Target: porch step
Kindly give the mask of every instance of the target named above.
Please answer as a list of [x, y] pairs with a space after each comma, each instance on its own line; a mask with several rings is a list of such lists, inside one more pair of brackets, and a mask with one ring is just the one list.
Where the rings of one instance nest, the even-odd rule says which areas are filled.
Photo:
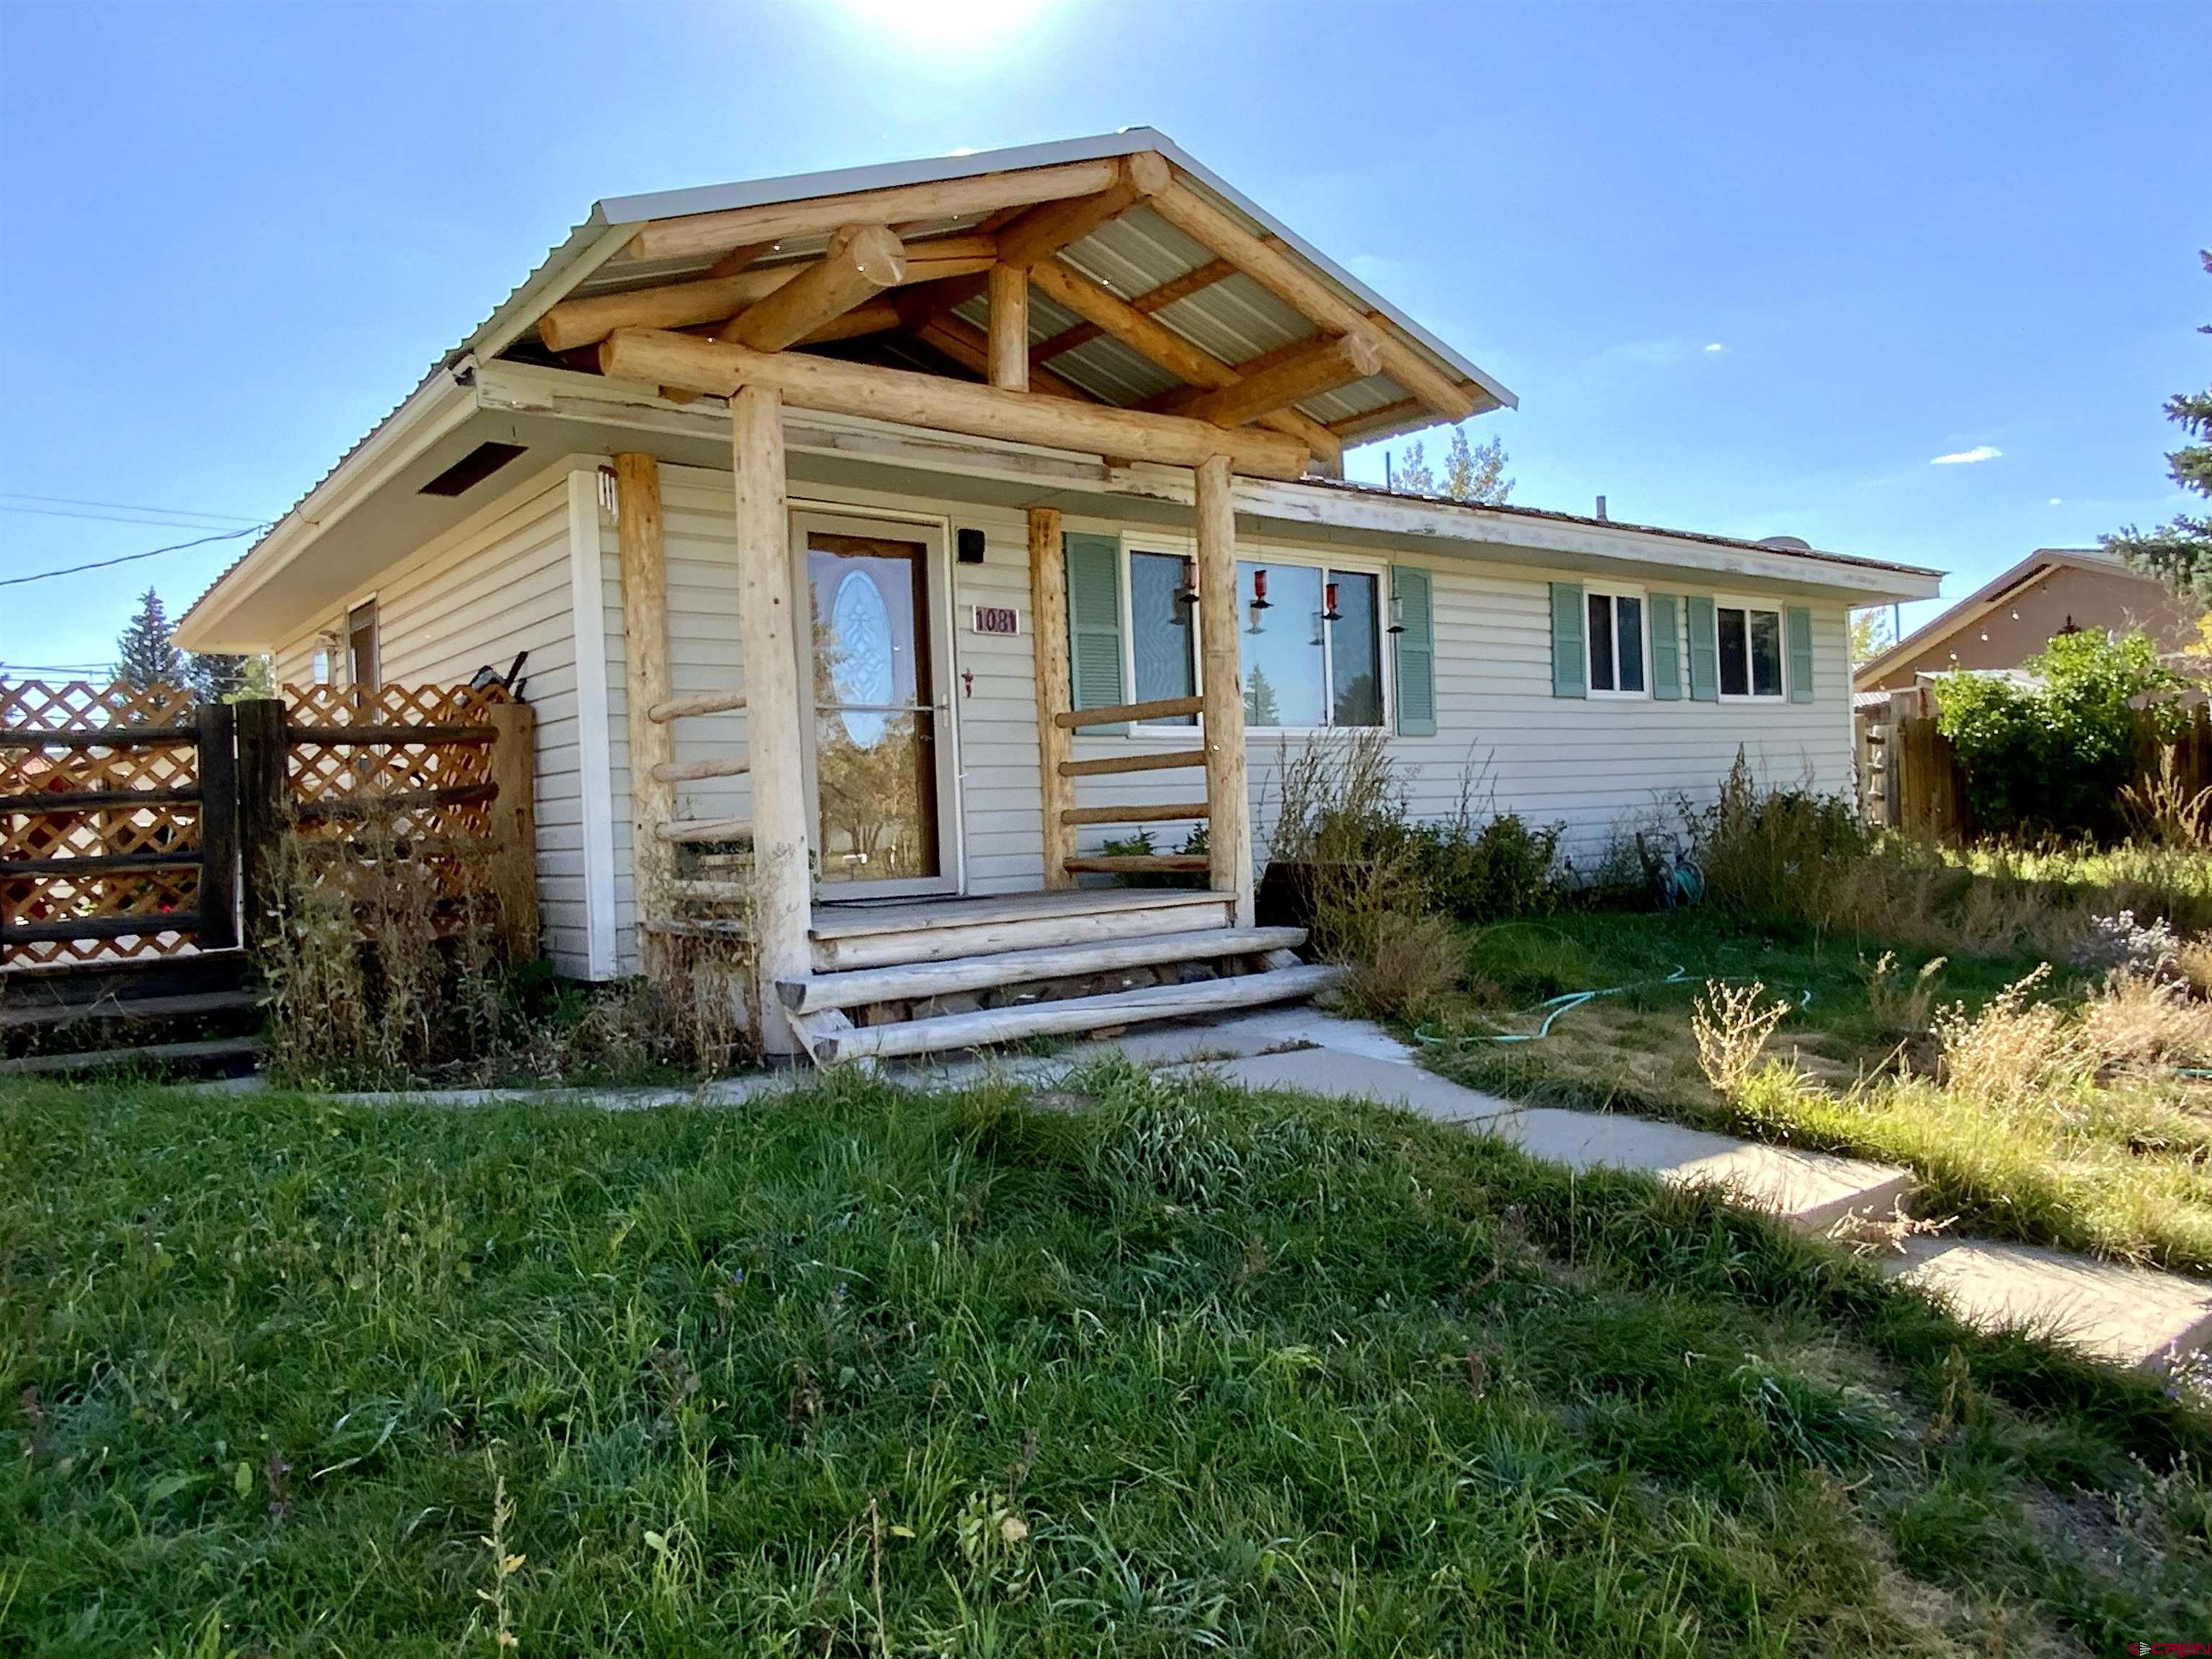
[[258, 1037], [234, 1036], [194, 1041], [141, 1045], [126, 1048], [88, 1050], [36, 1054], [0, 1060], [0, 1074], [49, 1074], [124, 1068], [165, 1072], [185, 1071], [198, 1075], [233, 1075], [252, 1070], [263, 1047]]
[[1304, 941], [1304, 929], [1280, 927], [1245, 928], [1219, 927], [991, 953], [944, 961], [919, 962], [778, 981], [778, 993], [787, 1007], [799, 1014], [924, 999], [1025, 982], [1105, 973], [1118, 969], [1291, 950]]
[[818, 1066], [864, 1057], [888, 1058], [980, 1047], [1032, 1036], [1097, 1031], [1126, 1024], [1298, 1000], [1315, 994], [1334, 982], [1343, 970], [1331, 965], [1302, 965], [1185, 985], [1158, 987], [865, 1027], [846, 1027], [843, 1015], [832, 1008], [793, 1021]]
[[168, 995], [107, 997], [94, 1001], [26, 1002], [0, 1007], [0, 1031], [40, 1031], [90, 1022], [136, 1022], [251, 1012], [258, 1004], [253, 994], [241, 989]]
[[958, 959], [1011, 951], [1081, 945], [1224, 928], [1234, 921], [1233, 902], [1228, 896], [1198, 890], [1107, 889], [1013, 896], [1006, 898], [817, 909], [811, 933], [812, 967], [819, 974]]

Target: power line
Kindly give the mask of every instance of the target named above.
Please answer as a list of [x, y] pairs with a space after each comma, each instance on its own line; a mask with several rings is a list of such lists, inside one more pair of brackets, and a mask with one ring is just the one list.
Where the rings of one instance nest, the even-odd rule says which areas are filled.
[[0, 586], [20, 585], [60, 576], [118, 565], [217, 542], [233, 540], [258, 533], [262, 526], [255, 526], [219, 533], [189, 541], [108, 559], [0, 580]]
[[50, 505], [111, 509], [118, 511], [154, 513], [172, 516], [194, 517], [230, 521], [238, 524], [267, 522], [252, 520], [248, 516], [123, 503], [85, 498], [55, 497], [24, 492], [0, 491], [0, 500], [43, 503]]
[[160, 514], [149, 509], [126, 514], [58, 507], [15, 506], [0, 500], [0, 513], [143, 525], [158, 527], [209, 529], [221, 527], [227, 520], [218, 516]]

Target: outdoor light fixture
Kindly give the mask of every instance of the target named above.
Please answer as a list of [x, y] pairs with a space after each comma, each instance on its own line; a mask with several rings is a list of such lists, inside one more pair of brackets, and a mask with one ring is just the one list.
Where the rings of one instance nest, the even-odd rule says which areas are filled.
[[1249, 604], [1249, 622], [1248, 630], [1250, 634], [1258, 635], [1262, 631], [1261, 612], [1272, 607], [1267, 597], [1268, 574], [1264, 568], [1256, 568], [1253, 576], [1253, 598]]
[[1324, 604], [1321, 619], [1327, 623], [1334, 623], [1341, 619], [1338, 606], [1338, 584], [1332, 580], [1326, 583], [1324, 588]]
[[1389, 602], [1389, 623], [1386, 630], [1390, 635], [1402, 634], [1407, 629], [1402, 619], [1403, 602], [1401, 597], [1393, 594]]

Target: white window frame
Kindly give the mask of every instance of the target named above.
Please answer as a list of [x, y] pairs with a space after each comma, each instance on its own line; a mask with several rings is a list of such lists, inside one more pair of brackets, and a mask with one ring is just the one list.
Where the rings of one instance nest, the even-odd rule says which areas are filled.
[[[1764, 706], [1787, 704], [1790, 685], [1788, 624], [1787, 608], [1781, 601], [1746, 597], [1715, 595], [1713, 601], [1713, 639], [1716, 693], [1720, 702]], [[1764, 612], [1776, 617], [1779, 655], [1778, 690], [1771, 694], [1750, 690], [1733, 694], [1722, 690], [1721, 653], [1718, 633], [1719, 613], [1726, 608], [1747, 612], [1744, 665], [1747, 687], [1754, 683], [1750, 643], [1749, 613]]]
[[[1308, 568], [1321, 571], [1324, 585], [1332, 572], [1374, 577], [1376, 583], [1381, 708], [1379, 722], [1370, 726], [1248, 726], [1248, 731], [1293, 738], [1374, 730], [1389, 734], [1395, 731], [1395, 653], [1389, 647], [1390, 565], [1389, 560], [1239, 543], [1235, 562]], [[1135, 647], [1130, 558], [1132, 552], [1164, 554], [1195, 561], [1195, 539], [1187, 535], [1121, 532], [1119, 537], [1123, 684], [1132, 702], [1135, 692]], [[1204, 724], [1200, 715], [1196, 726], [1133, 725], [1127, 729], [1129, 738], [1150, 741], [1187, 737]], [[1323, 685], [1334, 699], [1334, 624], [1324, 624]], [[1197, 695], [1203, 696], [1204, 652], [1200, 648], [1194, 606], [1192, 632], [1193, 682]]]
[[[1583, 629], [1585, 638], [1584, 686], [1587, 696], [1591, 699], [1639, 701], [1650, 699], [1651, 666], [1650, 613], [1648, 592], [1639, 585], [1611, 583], [1602, 586], [1585, 585], [1583, 595]], [[1633, 598], [1639, 602], [1639, 627], [1642, 635], [1643, 688], [1631, 690], [1619, 690], [1620, 664], [1617, 604], [1609, 604], [1607, 609], [1612, 620], [1615, 689], [1602, 690], [1595, 686], [1592, 671], [1592, 644], [1589, 630], [1588, 600], [1593, 596], [1616, 601], [1622, 597]]]

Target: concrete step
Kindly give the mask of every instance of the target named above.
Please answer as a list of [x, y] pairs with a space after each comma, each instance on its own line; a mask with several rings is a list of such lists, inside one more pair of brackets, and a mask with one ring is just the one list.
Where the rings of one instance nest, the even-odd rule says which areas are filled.
[[2053, 1249], [1996, 1241], [1922, 1235], [1904, 1239], [1900, 1251], [1874, 1257], [1885, 1272], [1942, 1298], [1961, 1322], [1979, 1328], [2021, 1328], [2076, 1350], [2126, 1365], [2154, 1365], [2212, 1346], [2212, 1283], [2160, 1271], [2077, 1256]]

